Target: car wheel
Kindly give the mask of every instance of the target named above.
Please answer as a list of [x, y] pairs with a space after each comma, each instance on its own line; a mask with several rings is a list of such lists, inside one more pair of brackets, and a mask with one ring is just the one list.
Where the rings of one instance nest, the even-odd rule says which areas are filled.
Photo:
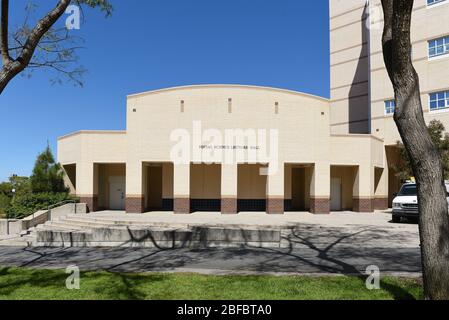
[[394, 224], [395, 223], [401, 223], [401, 217], [397, 216], [393, 216], [392, 220]]

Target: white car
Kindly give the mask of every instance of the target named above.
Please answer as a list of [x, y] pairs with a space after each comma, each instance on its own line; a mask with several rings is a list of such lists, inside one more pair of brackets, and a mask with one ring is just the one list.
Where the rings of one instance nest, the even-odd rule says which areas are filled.
[[[413, 219], [417, 219], [419, 216], [418, 202], [417, 191], [417, 187], [416, 183], [407, 183], [402, 186], [400, 191], [397, 195], [393, 201], [393, 222], [397, 223], [401, 222], [402, 218]], [[449, 184], [446, 182], [446, 189], [448, 193], [447, 201], [449, 207]]]

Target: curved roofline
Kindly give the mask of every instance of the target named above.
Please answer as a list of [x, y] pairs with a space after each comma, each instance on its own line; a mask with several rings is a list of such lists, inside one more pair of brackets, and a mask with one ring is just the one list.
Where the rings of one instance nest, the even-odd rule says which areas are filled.
[[243, 88], [278, 92], [303, 96], [319, 100], [326, 102], [330, 102], [330, 99], [311, 94], [301, 92], [292, 90], [272, 87], [251, 85], [227, 84], [200, 84], [196, 85], [192, 85], [178, 86], [154, 90], [138, 93], [128, 95], [127, 98], [134, 98], [152, 94], [162, 93], [179, 90], [193, 89], [210, 88]]
[[94, 134], [125, 134], [128, 132], [125, 130], [80, 130], [58, 137], [57, 140], [62, 140], [79, 135]]

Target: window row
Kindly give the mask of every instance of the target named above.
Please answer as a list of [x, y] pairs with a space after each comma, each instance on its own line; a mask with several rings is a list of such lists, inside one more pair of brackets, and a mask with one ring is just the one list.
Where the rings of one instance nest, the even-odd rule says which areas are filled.
[[[449, 91], [444, 91], [440, 92], [437, 92], [429, 94], [429, 106], [431, 111], [435, 111], [449, 108]], [[385, 113], [386, 115], [390, 115], [394, 114], [396, 107], [396, 105], [395, 100], [388, 100], [386, 101], [385, 102]]]

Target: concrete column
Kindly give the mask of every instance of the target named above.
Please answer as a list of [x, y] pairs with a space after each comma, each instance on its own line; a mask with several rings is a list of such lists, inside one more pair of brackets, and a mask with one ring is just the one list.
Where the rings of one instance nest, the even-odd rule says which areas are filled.
[[237, 195], [238, 187], [238, 165], [234, 164], [230, 165], [224, 164], [221, 169], [221, 210], [222, 214], [238, 214], [237, 202], [238, 194]]
[[356, 212], [366, 212], [366, 213], [374, 211], [374, 176], [375, 174], [374, 167], [369, 164], [363, 164], [365, 165], [360, 165], [355, 175], [355, 180], [353, 194], [353, 210]]
[[77, 182], [77, 197], [79, 197], [81, 203], [86, 203], [88, 212], [93, 212], [97, 210], [98, 206], [98, 170], [94, 169], [98, 166], [91, 162], [81, 163], [77, 164], [76, 178]]
[[389, 206], [389, 171], [388, 164], [387, 155], [385, 150], [383, 150], [384, 156], [384, 168], [375, 168], [374, 183], [374, 192], [375, 196], [374, 203], [374, 210], [387, 210]]
[[310, 200], [310, 212], [316, 214], [330, 214], [330, 164], [327, 162], [317, 162], [314, 167], [311, 181]]
[[126, 166], [126, 213], [142, 213], [145, 211], [144, 204], [143, 174], [142, 162], [128, 162]]
[[282, 164], [277, 171], [272, 174], [268, 175], [267, 180], [267, 214], [284, 214], [284, 198], [285, 194], [284, 189], [285, 185], [284, 176], [284, 167]]
[[182, 164], [180, 165], [175, 165], [174, 168], [174, 214], [190, 214], [190, 164]]

